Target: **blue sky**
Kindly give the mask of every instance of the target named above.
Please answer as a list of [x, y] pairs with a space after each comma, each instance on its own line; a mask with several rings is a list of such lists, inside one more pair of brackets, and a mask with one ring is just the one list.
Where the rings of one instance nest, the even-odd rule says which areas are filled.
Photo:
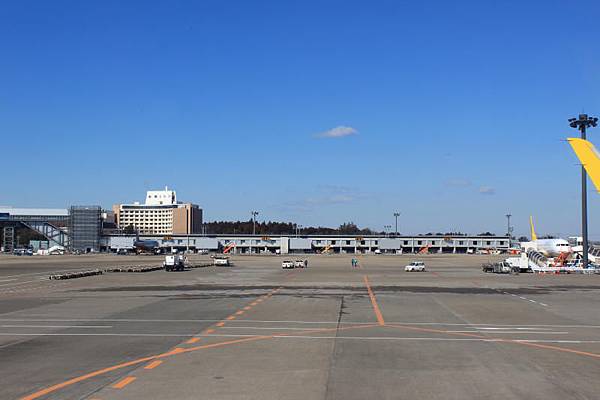
[[[59, 207], [75, 204], [110, 204], [144, 199], [145, 190], [170, 186], [177, 190], [179, 199], [201, 204], [207, 219], [248, 219], [253, 208], [261, 212], [259, 219], [295, 221], [301, 224], [336, 226], [347, 220], [379, 230], [393, 222], [393, 211], [401, 211], [401, 231], [410, 233], [453, 230], [505, 232], [505, 212], [512, 212], [517, 233], [526, 233], [528, 215], [535, 215], [539, 233], [568, 235], [579, 231], [579, 167], [564, 138], [574, 134], [565, 121], [583, 110], [600, 115], [600, 32], [597, 2], [528, 1], [418, 2], [144, 1], [62, 2], [6, 1], [0, 10], [0, 140], [2, 164], [13, 168], [3, 175], [0, 193], [1, 205]], [[593, 239], [600, 240], [600, 195], [590, 189], [590, 231]], [[590, 139], [600, 144], [599, 130], [590, 132]]]

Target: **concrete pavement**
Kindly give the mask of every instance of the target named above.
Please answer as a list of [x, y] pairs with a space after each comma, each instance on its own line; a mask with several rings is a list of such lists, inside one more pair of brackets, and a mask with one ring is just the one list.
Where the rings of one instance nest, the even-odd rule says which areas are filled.
[[308, 270], [281, 271], [279, 257], [237, 257], [234, 268], [205, 268], [178, 273], [110, 274], [71, 281], [60, 287], [45, 286], [33, 292], [0, 294], [0, 371], [3, 376], [0, 398], [83, 399], [415, 399], [534, 399], [595, 398], [600, 387], [597, 377], [600, 370], [599, 276], [484, 275], [478, 267], [488, 257], [449, 255], [423, 256], [429, 270], [424, 273], [406, 273], [400, 268], [415, 257], [361, 256], [361, 269], [350, 269], [350, 256], [311, 256]]

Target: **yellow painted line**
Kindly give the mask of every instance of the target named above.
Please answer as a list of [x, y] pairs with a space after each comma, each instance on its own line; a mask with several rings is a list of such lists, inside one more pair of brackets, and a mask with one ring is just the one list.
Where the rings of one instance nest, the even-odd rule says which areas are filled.
[[236, 318], [235, 316], [229, 316], [225, 319], [228, 320], [232, 320]]
[[149, 370], [156, 368], [158, 366], [164, 362], [160, 360], [156, 360], [152, 362], [151, 362], [144, 367], [144, 369]]
[[192, 338], [185, 342], [188, 344], [192, 344], [197, 342], [202, 339], [200, 338], [199, 338], [196, 337]]
[[241, 315], [245, 312], [244, 311], [240, 311], [242, 310], [238, 311], [234, 314], [237, 315]]
[[121, 389], [136, 380], [136, 377], [130, 376], [129, 376], [116, 383], [112, 386], [112, 388], [117, 389]]
[[378, 323], [381, 326], [386, 325], [379, 307], [375, 296], [372, 290], [367, 276], [365, 275], [363, 278], [365, 284], [375, 313]]
[[203, 332], [206, 334], [210, 334], [214, 332], [216, 330], [212, 329], [207, 329]]
[[180, 353], [186, 350], [184, 348], [176, 347], [177, 348], [173, 348], [170, 352], [170, 353], [175, 354]]
[[255, 301], [249, 305], [253, 306], [256, 306], [258, 303], [259, 302]]
[[249, 306], [247, 306], [242, 309], [244, 310], [249, 310], [252, 308]]
[[220, 322], [215, 325], [215, 326], [219, 327], [223, 327], [225, 324], [225, 322]]

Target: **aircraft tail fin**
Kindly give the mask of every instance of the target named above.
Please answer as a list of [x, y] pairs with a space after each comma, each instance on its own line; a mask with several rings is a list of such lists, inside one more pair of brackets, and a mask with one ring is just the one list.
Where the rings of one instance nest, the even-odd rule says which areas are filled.
[[536, 235], [533, 221], [533, 217], [531, 215], [530, 217], [530, 221], [531, 235], [531, 239], [532, 241], [536, 241], [537, 239], [537, 235]]
[[597, 191], [600, 192], [600, 155], [593, 144], [587, 140], [576, 138], [568, 138], [567, 140], [573, 149], [576, 155], [587, 172], [595, 186]]

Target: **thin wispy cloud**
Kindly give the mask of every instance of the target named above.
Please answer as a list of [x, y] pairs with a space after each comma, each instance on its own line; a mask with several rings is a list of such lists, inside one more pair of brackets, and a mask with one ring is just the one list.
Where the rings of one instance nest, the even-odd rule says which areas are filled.
[[358, 134], [358, 132], [355, 128], [347, 126], [338, 126], [336, 127], [321, 133], [314, 135], [319, 138], [341, 138]]
[[456, 179], [450, 179], [445, 182], [446, 185], [452, 187], [466, 187], [471, 186], [471, 181], [467, 179], [458, 178]]
[[325, 185], [317, 185], [314, 195], [285, 203], [278, 206], [281, 211], [288, 212], [312, 212], [322, 207], [326, 207], [345, 204], [352, 204], [370, 197], [370, 195], [361, 191], [360, 189], [347, 186], [325, 184]]
[[494, 195], [496, 192], [494, 188], [490, 186], [480, 186], [479, 189], [479, 193], [483, 195]]

